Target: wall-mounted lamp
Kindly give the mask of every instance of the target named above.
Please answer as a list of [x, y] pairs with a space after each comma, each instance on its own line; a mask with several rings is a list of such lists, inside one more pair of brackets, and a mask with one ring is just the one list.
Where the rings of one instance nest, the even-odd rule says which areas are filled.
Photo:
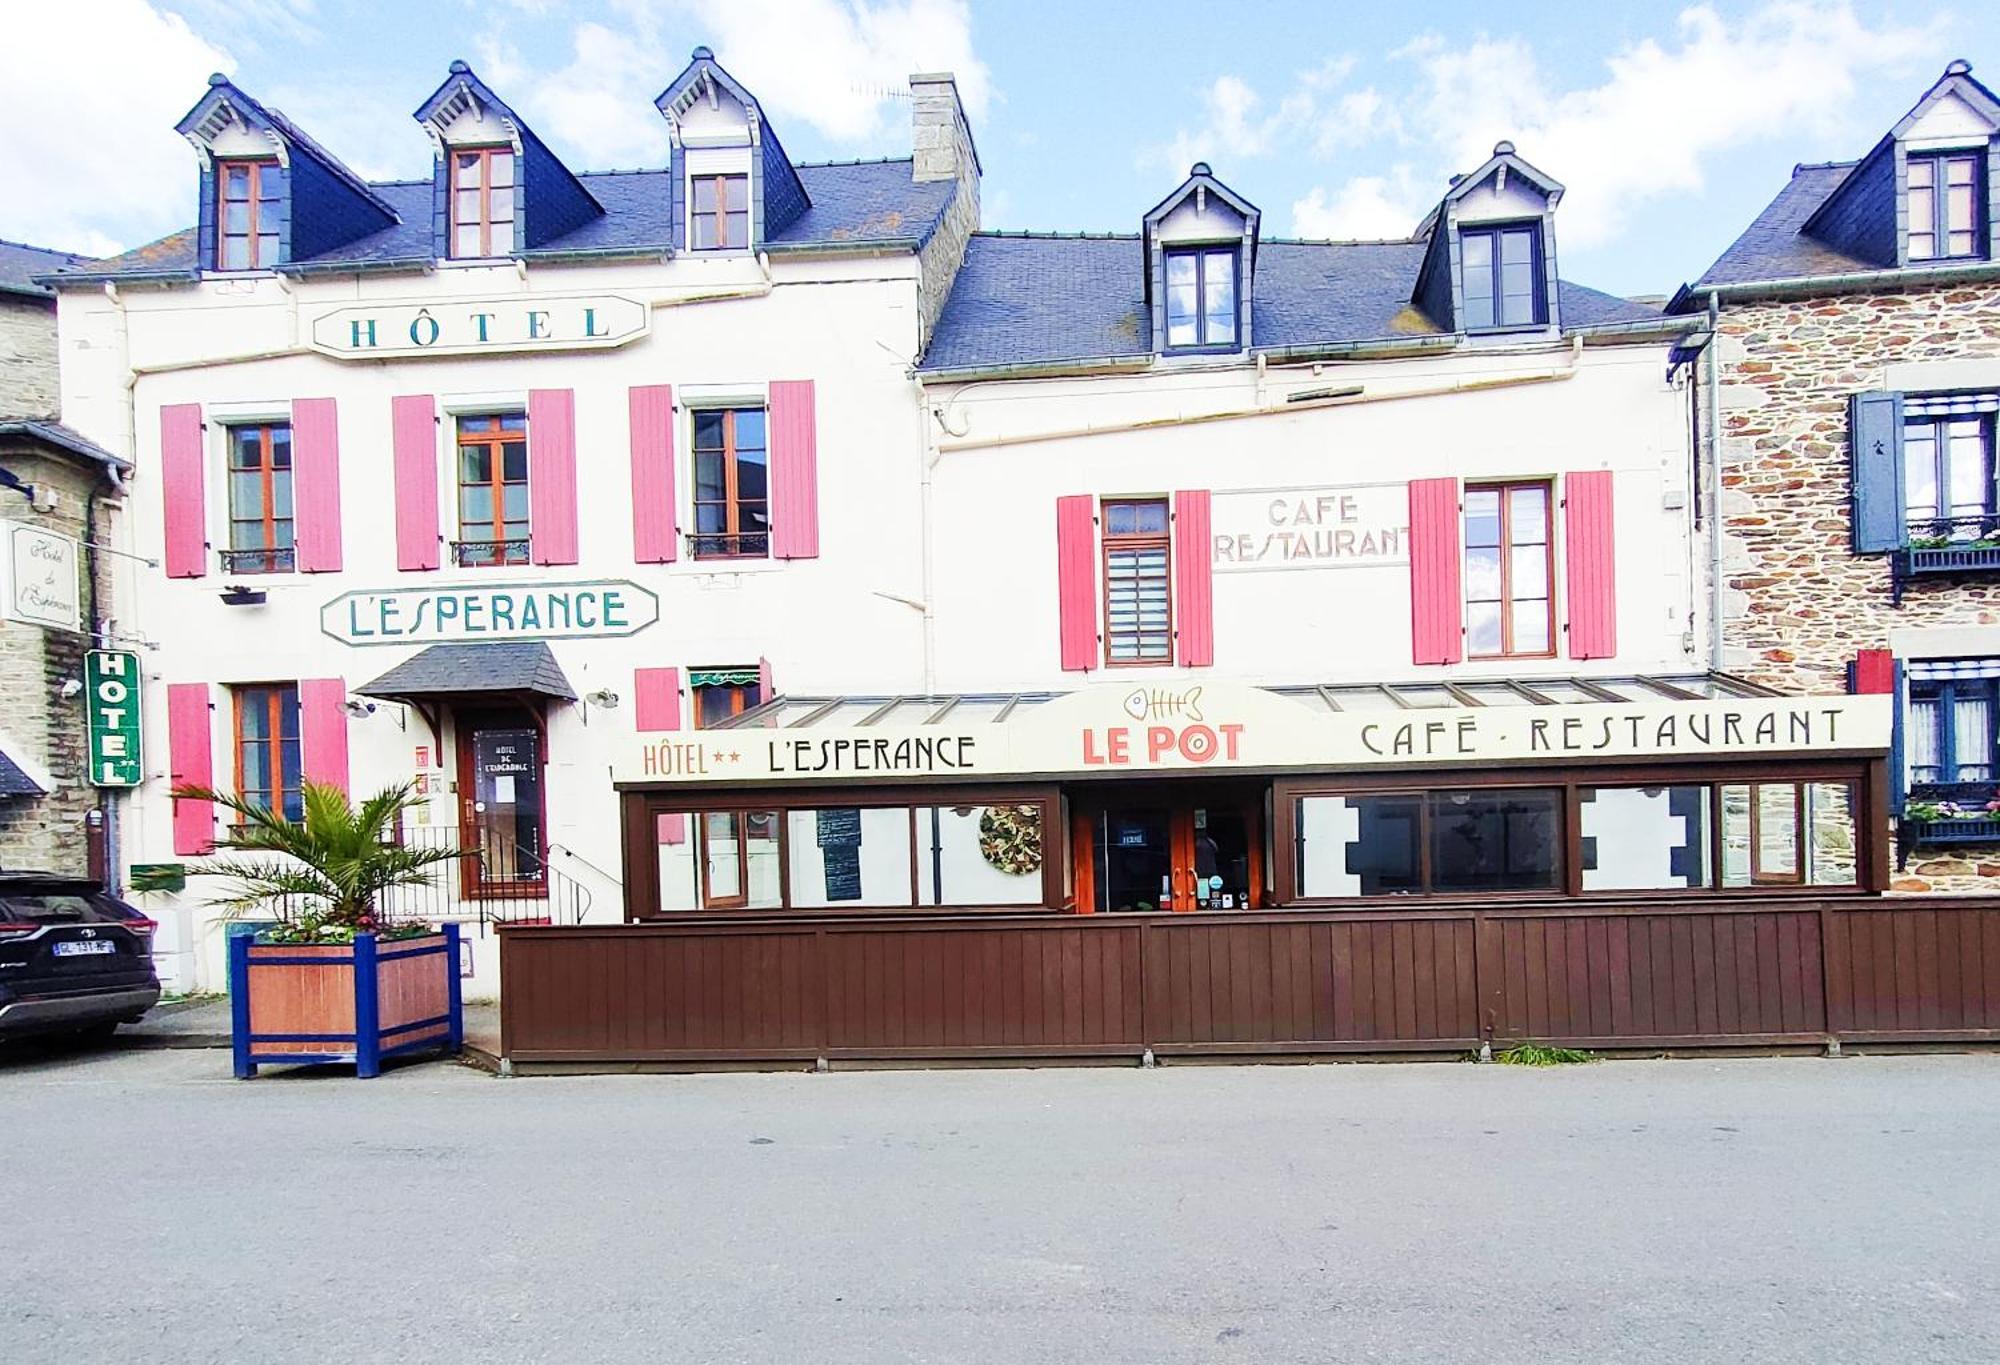
[[71, 678], [63, 680], [58, 690], [59, 698], [65, 701], [73, 700], [83, 692], [83, 683], [77, 679]]
[[348, 699], [343, 704], [343, 708], [349, 716], [357, 718], [364, 718], [375, 713], [377, 708], [374, 702], [357, 699]]
[[584, 700], [591, 705], [607, 710], [616, 709], [620, 702], [619, 694], [607, 688], [602, 688], [585, 695]]
[[220, 597], [227, 606], [258, 606], [267, 603], [266, 591], [233, 584], [226, 586]]

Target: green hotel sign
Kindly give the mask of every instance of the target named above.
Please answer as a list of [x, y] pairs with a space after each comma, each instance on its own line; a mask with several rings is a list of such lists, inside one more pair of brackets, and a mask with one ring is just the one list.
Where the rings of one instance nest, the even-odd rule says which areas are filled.
[[321, 631], [333, 638], [355, 646], [456, 642], [491, 642], [631, 636], [657, 622], [660, 613], [656, 594], [632, 581], [605, 581], [471, 585], [446, 585], [354, 591], [335, 597], [321, 608]]
[[134, 788], [142, 781], [141, 690], [139, 657], [135, 652], [115, 650], [91, 650], [85, 655], [89, 781], [97, 787]]

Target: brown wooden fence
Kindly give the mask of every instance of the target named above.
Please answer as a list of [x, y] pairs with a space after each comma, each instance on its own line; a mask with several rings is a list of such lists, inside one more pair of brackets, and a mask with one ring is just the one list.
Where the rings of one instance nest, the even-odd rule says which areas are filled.
[[1822, 1044], [1829, 1040], [2000, 1040], [2000, 898], [1805, 899], [1794, 897], [1636, 907], [1585, 904], [1397, 911], [1302, 910], [1210, 915], [1069, 916], [994, 914], [703, 919], [597, 926], [521, 926], [502, 929], [502, 1053], [517, 1063], [679, 1062], [757, 1065], [844, 1059], [1125, 1058], [1155, 1055], [1453, 1051], [1526, 1040], [1599, 1048]]

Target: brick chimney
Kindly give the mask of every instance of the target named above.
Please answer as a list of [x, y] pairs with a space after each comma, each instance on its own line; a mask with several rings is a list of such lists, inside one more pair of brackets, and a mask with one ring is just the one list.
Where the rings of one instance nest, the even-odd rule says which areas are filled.
[[942, 224], [922, 252], [921, 311], [923, 337], [925, 343], [964, 256], [968, 238], [980, 225], [979, 197], [981, 170], [974, 140], [952, 73], [921, 73], [910, 76], [913, 110], [913, 180], [918, 183], [955, 180], [959, 186]]

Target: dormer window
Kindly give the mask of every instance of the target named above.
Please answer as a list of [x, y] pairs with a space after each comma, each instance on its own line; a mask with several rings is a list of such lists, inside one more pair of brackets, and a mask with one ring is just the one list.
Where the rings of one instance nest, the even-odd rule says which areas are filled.
[[1166, 342], [1168, 349], [1224, 347], [1236, 347], [1238, 331], [1237, 247], [1167, 249], [1164, 261], [1167, 334]]
[[1984, 201], [1981, 182], [1984, 151], [1961, 150], [1932, 153], [1910, 153], [1907, 159], [1908, 257], [1911, 261], [1982, 258], [1985, 254], [1979, 228], [1979, 207]]
[[278, 264], [282, 182], [277, 161], [267, 159], [235, 159], [217, 161], [216, 178], [218, 205], [217, 268], [226, 271], [267, 269]]
[[748, 249], [750, 242], [749, 183], [747, 174], [699, 175], [692, 179], [689, 241], [693, 250]]
[[1547, 322], [1547, 310], [1541, 286], [1540, 229], [1536, 224], [1505, 224], [1463, 228], [1460, 242], [1463, 280], [1464, 326], [1467, 331], [1535, 326]]
[[510, 146], [455, 148], [450, 152], [451, 176], [451, 257], [465, 260], [511, 255], [515, 246], [516, 187], [515, 156]]

